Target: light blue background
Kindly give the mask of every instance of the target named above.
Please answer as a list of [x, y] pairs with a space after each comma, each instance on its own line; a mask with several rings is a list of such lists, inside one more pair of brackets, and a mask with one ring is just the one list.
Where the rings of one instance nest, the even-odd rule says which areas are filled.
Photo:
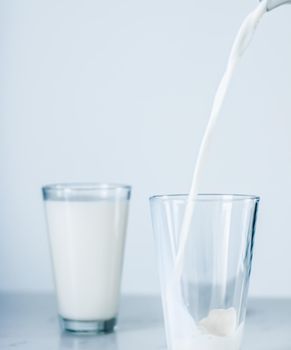
[[[123, 282], [123, 291], [129, 293], [158, 293], [158, 282], [148, 203], [148, 197], [155, 193], [188, 192], [198, 148], [208, 117], [213, 96], [224, 69], [233, 38], [243, 18], [257, 3], [250, 0], [216, 0], [202, 1], [192, 0], [102, 1], [48, 0], [0, 0], [0, 263], [0, 290], [52, 290], [52, 282], [48, 249], [40, 190], [41, 184], [68, 181], [112, 181], [132, 184], [134, 189], [130, 216]], [[235, 74], [204, 171], [201, 192], [234, 192], [258, 194], [262, 196], [255, 251], [255, 257], [251, 288], [252, 295], [279, 296], [291, 296], [291, 42], [291, 6], [285, 6], [265, 16], [259, 28], [255, 39]]]

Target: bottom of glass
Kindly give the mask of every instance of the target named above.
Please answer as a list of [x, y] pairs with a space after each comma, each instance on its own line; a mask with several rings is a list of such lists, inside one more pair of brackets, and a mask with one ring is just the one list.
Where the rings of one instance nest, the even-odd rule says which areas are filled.
[[86, 321], [72, 320], [61, 317], [60, 316], [61, 323], [64, 330], [73, 333], [83, 334], [87, 334], [112, 333], [116, 324], [116, 318], [114, 318], [107, 320]]

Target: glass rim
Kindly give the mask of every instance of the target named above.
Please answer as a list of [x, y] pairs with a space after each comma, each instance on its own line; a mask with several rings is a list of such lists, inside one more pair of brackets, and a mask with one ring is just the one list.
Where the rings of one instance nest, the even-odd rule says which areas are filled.
[[[199, 202], [224, 202], [243, 201], [250, 200], [258, 202], [260, 201], [260, 197], [256, 195], [240, 194], [231, 194], [211, 193], [199, 193], [195, 199], [194, 202], [198, 201]], [[187, 201], [187, 199], [189, 195], [187, 194], [167, 194], [163, 195], [154, 195], [149, 198], [150, 201], [165, 201], [170, 200], [183, 201], [183, 202]]]
[[130, 191], [132, 186], [128, 185], [115, 183], [90, 182], [74, 182], [70, 183], [58, 183], [50, 184], [42, 186], [42, 190], [45, 192], [50, 191], [69, 191], [67, 190], [74, 191], [88, 191], [109, 190], [115, 190], [122, 189]]

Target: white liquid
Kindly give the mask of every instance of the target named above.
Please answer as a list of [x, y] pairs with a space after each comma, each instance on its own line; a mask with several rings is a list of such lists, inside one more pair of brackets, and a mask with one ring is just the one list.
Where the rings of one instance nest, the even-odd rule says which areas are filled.
[[227, 309], [214, 309], [210, 311], [207, 317], [199, 321], [199, 326], [203, 329], [209, 334], [222, 337], [226, 336], [230, 336], [235, 333], [237, 321], [236, 309], [232, 308]]
[[49, 232], [59, 310], [60, 314], [63, 318], [82, 321], [107, 320], [114, 318], [117, 314], [120, 285], [128, 207], [128, 201], [124, 200], [119, 202], [107, 201], [53, 201], [49, 200], [45, 202]]
[[195, 336], [196, 337], [179, 340], [173, 343], [172, 350], [240, 350], [241, 346], [241, 342], [243, 333], [243, 324], [242, 323], [238, 329], [235, 332], [228, 336], [223, 336], [223, 337], [210, 334], [206, 334], [202, 333]]
[[[201, 143], [195, 168], [191, 187], [186, 206], [181, 232], [178, 252], [176, 258], [173, 279], [168, 285], [167, 296], [167, 304], [169, 309], [167, 313], [168, 318], [167, 323], [173, 325], [168, 337], [173, 350], [240, 350], [241, 336], [243, 327], [242, 323], [237, 329], [237, 317], [236, 312], [233, 308], [232, 322], [230, 326], [229, 321], [225, 322], [229, 310], [212, 310], [207, 318], [202, 320], [197, 325], [189, 313], [186, 307], [181, 293], [180, 282], [186, 245], [188, 240], [189, 231], [194, 207], [194, 202], [196, 198], [204, 164], [209, 146], [226, 93], [234, 71], [239, 60], [248, 46], [254, 34], [256, 28], [261, 18], [267, 10], [266, 0], [263, 0], [254, 11], [249, 14], [242, 24], [233, 45], [229, 58], [226, 70], [216, 93], [213, 104], [208, 124]], [[207, 334], [201, 333], [201, 326], [206, 328]], [[220, 334], [216, 333], [218, 328]], [[222, 266], [226, 265], [221, 261]]]
[[267, 11], [267, 1], [263, 0], [254, 11], [249, 14], [243, 22], [234, 41], [228, 61], [226, 70], [218, 88], [214, 99], [210, 116], [199, 150], [191, 185], [181, 231], [180, 243], [178, 253], [176, 259], [176, 268], [177, 274], [180, 274], [182, 266], [185, 247], [188, 239], [189, 229], [192, 217], [194, 202], [198, 193], [198, 190], [203, 168], [207, 153], [216, 124], [226, 95], [230, 82], [237, 64], [253, 38], [256, 28], [261, 18]]

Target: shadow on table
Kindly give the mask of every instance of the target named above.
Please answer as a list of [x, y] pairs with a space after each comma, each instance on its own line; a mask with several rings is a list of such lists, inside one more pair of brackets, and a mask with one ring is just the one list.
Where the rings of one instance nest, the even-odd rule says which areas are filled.
[[131, 349], [145, 349], [152, 348], [154, 345], [157, 338], [159, 342], [163, 337], [161, 332], [162, 322], [162, 314], [161, 305], [158, 298], [154, 297], [136, 296], [122, 296], [118, 323], [115, 333], [100, 335], [76, 335], [72, 333], [63, 332], [60, 336], [58, 350], [68, 349], [81, 350], [128, 350], [128, 346]]
[[95, 350], [99, 349], [106, 350], [119, 350], [118, 344], [118, 340], [115, 334], [105, 335], [76, 335], [68, 333], [63, 333], [60, 338], [58, 350], [68, 349], [81, 350]]
[[152, 296], [124, 296], [122, 299], [118, 321], [117, 330], [121, 332], [128, 330], [138, 330], [150, 328], [154, 328], [158, 326], [162, 327], [163, 323], [161, 302], [159, 298]]

